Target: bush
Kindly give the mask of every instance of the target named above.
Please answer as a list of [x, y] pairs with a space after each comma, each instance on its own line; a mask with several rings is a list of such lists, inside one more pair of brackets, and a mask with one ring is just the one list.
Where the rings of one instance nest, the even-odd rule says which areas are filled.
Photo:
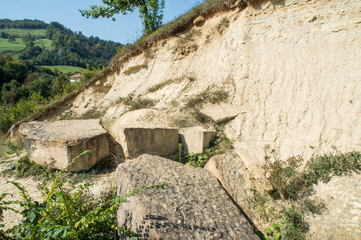
[[[337, 176], [348, 175], [352, 173], [361, 173], [361, 152], [356, 151], [344, 153], [334, 149], [334, 151], [313, 157], [308, 161], [303, 171], [299, 169], [304, 161], [302, 157], [298, 156], [289, 158], [285, 162], [275, 157], [272, 161], [269, 156], [266, 156], [266, 161], [265, 170], [269, 175], [269, 180], [275, 190], [271, 204], [273, 199], [277, 201], [276, 208], [282, 208], [278, 210], [273, 207], [271, 211], [273, 215], [270, 219], [265, 206], [271, 202], [265, 200], [263, 195], [258, 193], [254, 194], [253, 204], [253, 208], [261, 209], [261, 214], [269, 220], [274, 216], [278, 216], [277, 222], [272, 222], [270, 227], [265, 230], [268, 239], [292, 239], [301, 240], [306, 239], [307, 224], [304, 219], [305, 214], [322, 214], [325, 210], [325, 203], [321, 200], [314, 197], [310, 198], [314, 190], [314, 186], [320, 181], [329, 181], [332, 176]], [[281, 201], [277, 199], [281, 196]]]
[[[116, 212], [120, 204], [127, 201], [128, 198], [150, 188], [161, 189], [166, 185], [159, 185], [148, 187], [144, 187], [132, 191], [121, 197], [117, 196], [114, 189], [104, 196], [94, 197], [90, 192], [90, 184], [85, 184], [72, 187], [67, 187], [66, 183], [68, 179], [63, 175], [64, 170], [56, 173], [48, 172], [46, 179], [41, 187], [43, 194], [43, 202], [36, 201], [31, 198], [24, 187], [15, 182], [11, 182], [19, 191], [24, 200], [18, 201], [4, 201], [5, 196], [12, 194], [5, 193], [0, 196], [0, 236], [4, 239], [110, 239], [118, 239], [118, 230], [130, 237], [136, 237], [136, 234], [121, 228], [116, 225]], [[3, 211], [10, 210], [21, 214], [23, 218], [20, 224], [12, 228], [5, 231], [3, 221]], [[10, 207], [11, 204], [18, 204], [22, 209], [18, 211]], [[71, 164], [79, 157], [84, 154], [90, 154], [90, 151], [85, 151], [73, 160]]]
[[0, 131], [4, 133], [5, 132], [10, 128], [12, 124], [14, 124], [18, 122], [22, 119], [28, 117], [30, 113], [31, 114], [39, 111], [44, 108], [46, 101], [41, 95], [40, 92], [36, 92], [38, 93], [33, 93], [29, 98], [25, 99], [24, 98], [19, 100], [15, 105], [6, 105], [0, 106]]

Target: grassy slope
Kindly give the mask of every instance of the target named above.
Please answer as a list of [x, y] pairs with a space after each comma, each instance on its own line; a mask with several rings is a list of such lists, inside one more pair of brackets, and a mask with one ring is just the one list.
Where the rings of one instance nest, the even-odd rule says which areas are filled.
[[25, 48], [25, 44], [23, 42], [20, 38], [17, 38], [15, 42], [11, 43], [7, 40], [9, 39], [0, 38], [0, 53], [5, 52], [15, 52], [23, 50]]
[[[4, 52], [14, 52], [14, 56], [15, 54], [15, 53], [24, 49], [25, 48], [25, 44], [22, 40], [21, 38], [16, 38], [16, 41], [12, 43], [7, 40], [9, 39], [0, 38], [0, 54]], [[41, 47], [50, 48], [52, 44], [52, 41], [48, 39], [38, 39], [36, 40], [35, 41], [35, 45], [37, 45]]]
[[81, 72], [85, 69], [78, 67], [70, 66], [60, 65], [56, 65], [54, 66], [43, 66], [41, 67], [47, 68], [53, 70], [56, 68], [60, 71], [64, 73], [68, 73], [70, 72], [72, 73], [77, 72]]
[[0, 29], [0, 32], [3, 32], [14, 35], [14, 34], [17, 35], [23, 36], [24, 35], [30, 34], [34, 36], [40, 36], [45, 37], [46, 35], [46, 29], [20, 29], [11, 28], [7, 29]]

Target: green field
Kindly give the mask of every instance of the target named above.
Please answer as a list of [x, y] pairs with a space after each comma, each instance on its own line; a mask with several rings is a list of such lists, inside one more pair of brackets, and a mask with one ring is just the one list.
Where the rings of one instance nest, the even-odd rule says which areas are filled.
[[60, 65], [56, 65], [54, 66], [40, 66], [42, 67], [53, 70], [56, 68], [60, 71], [64, 73], [76, 73], [81, 72], [85, 69], [78, 67], [70, 66]]
[[5, 52], [9, 52], [9, 51], [13, 52], [17, 52], [23, 50], [25, 47], [25, 43], [20, 39], [22, 38], [16, 38], [16, 41], [12, 43], [9, 42], [8, 39], [0, 38], [0, 53]]
[[[0, 38], [0, 54], [6, 52], [14, 52], [14, 54], [24, 49], [26, 45], [25, 44], [22, 40], [21, 38], [16, 38], [16, 41], [12, 43], [9, 42], [8, 39]], [[38, 39], [36, 40], [35, 41], [35, 45], [39, 46], [43, 48], [51, 48], [52, 42], [51, 40], [47, 39]]]
[[45, 37], [46, 35], [46, 29], [24, 29], [10, 28], [6, 28], [4, 29], [0, 29], [0, 32], [4, 32], [9, 34], [22, 36], [25, 35], [30, 34], [34, 36], [38, 36]]
[[37, 45], [43, 48], [51, 48], [52, 42], [52, 40], [46, 39], [38, 39], [36, 40], [35, 41], [35, 45]]

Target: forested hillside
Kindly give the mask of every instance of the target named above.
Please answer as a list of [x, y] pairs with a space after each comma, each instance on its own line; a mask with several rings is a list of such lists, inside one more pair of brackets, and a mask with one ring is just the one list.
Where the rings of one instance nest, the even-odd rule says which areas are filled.
[[87, 65], [100, 67], [107, 65], [108, 61], [115, 55], [118, 48], [122, 47], [122, 44], [109, 41], [102, 40], [97, 37], [86, 37], [80, 32], [74, 32], [57, 22], [52, 22], [48, 24], [42, 21], [36, 20], [17, 20], [13, 21], [8, 19], [0, 19], [0, 54], [6, 55], [21, 60], [30, 60], [36, 65], [67, 65], [85, 68]]
[[[118, 48], [122, 47], [122, 44], [109, 41], [102, 40], [97, 37], [86, 37], [80, 32], [75, 32], [56, 22], [47, 23], [37, 20], [18, 20], [14, 21], [7, 19], [2, 19], [0, 22], [0, 132], [5, 132], [14, 123], [26, 117], [30, 114], [38, 112], [48, 105], [71, 93], [87, 82], [90, 78], [101, 70], [116, 53]], [[80, 82], [71, 83], [68, 77], [76, 72], [82, 72], [83, 77]]]

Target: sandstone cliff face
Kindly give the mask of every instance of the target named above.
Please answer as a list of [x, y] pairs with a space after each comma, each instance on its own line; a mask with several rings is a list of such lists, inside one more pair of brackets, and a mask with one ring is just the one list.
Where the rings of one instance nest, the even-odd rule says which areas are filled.
[[[361, 18], [361, 2], [357, 0], [285, 0], [276, 2], [265, 2], [242, 10], [238, 9], [216, 15], [209, 19], [200, 27], [194, 27], [189, 31], [160, 42], [150, 49], [124, 63], [114, 73], [96, 81], [76, 97], [74, 101], [68, 103], [68, 107], [60, 106], [61, 114], [71, 113], [76, 117], [93, 112], [104, 114], [108, 108], [117, 104], [120, 98], [132, 93], [159, 101], [154, 108], [184, 108], [184, 101], [208, 88], [223, 89], [229, 93], [228, 103], [238, 110], [236, 118], [227, 124], [226, 133], [234, 142], [235, 149], [240, 154], [246, 152], [254, 163], [262, 166], [264, 157], [264, 148], [267, 144], [278, 153], [283, 160], [292, 155], [303, 154], [306, 159], [314, 154], [329, 150], [334, 145], [345, 151], [361, 149]], [[170, 79], [174, 80], [150, 94], [146, 89]], [[192, 30], [194, 37], [187, 36]]]

